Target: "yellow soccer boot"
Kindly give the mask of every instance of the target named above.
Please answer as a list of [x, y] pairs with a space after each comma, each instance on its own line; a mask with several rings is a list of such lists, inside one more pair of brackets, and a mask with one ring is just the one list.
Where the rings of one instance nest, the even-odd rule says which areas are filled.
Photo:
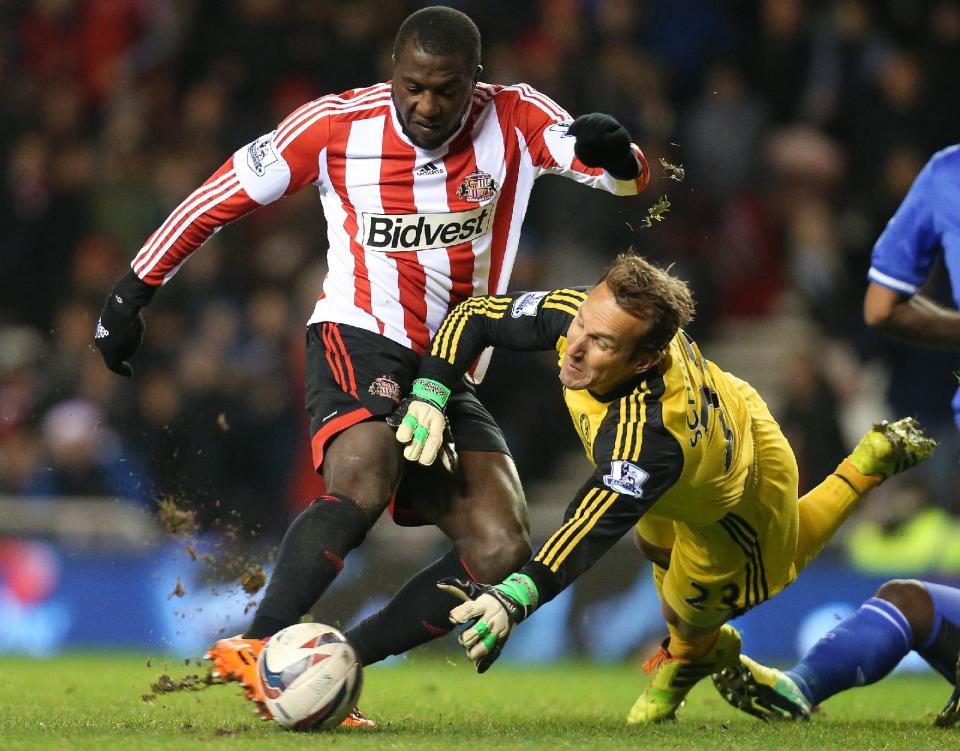
[[719, 672], [735, 663], [739, 656], [742, 642], [738, 633], [730, 624], [720, 627], [715, 645], [702, 657], [692, 660], [670, 656], [667, 640], [660, 648], [659, 652], [644, 665], [645, 672], [654, 673], [649, 683], [628, 714], [627, 723], [631, 725], [653, 723], [675, 719], [676, 712], [693, 686], [704, 677]]
[[925, 435], [917, 421], [912, 418], [903, 418], [893, 423], [882, 422], [876, 425], [856, 446], [848, 461], [863, 475], [881, 475], [885, 479], [904, 471], [927, 459], [932, 455], [937, 442]]

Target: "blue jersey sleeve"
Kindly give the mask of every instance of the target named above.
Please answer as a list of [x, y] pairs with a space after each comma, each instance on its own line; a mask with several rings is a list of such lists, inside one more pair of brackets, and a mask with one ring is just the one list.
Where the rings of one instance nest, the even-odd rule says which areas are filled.
[[918, 175], [900, 206], [878, 239], [873, 249], [868, 277], [872, 281], [907, 295], [914, 294], [927, 277], [939, 251], [945, 247], [945, 234], [956, 231], [958, 217], [952, 216], [957, 200], [955, 193], [960, 180], [960, 147], [953, 146], [935, 154]]

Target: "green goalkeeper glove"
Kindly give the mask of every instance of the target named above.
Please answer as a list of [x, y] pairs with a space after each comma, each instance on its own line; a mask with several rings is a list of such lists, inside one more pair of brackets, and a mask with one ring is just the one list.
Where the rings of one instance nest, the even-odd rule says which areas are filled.
[[397, 428], [396, 437], [399, 442], [406, 445], [403, 456], [410, 461], [416, 461], [425, 466], [432, 465], [441, 449], [443, 453], [442, 461], [446, 469], [452, 473], [456, 470], [457, 457], [453, 444], [452, 435], [444, 410], [451, 391], [440, 382], [424, 378], [418, 378], [413, 382], [411, 393], [404, 399], [387, 422]]
[[498, 658], [514, 626], [521, 622], [535, 610], [539, 601], [539, 592], [533, 580], [527, 575], [514, 573], [498, 585], [493, 586], [486, 584], [454, 578], [441, 579], [437, 586], [462, 600], [463, 604], [451, 609], [450, 622], [457, 624], [471, 623], [469, 627], [462, 632], [458, 639], [479, 673], [485, 672]]

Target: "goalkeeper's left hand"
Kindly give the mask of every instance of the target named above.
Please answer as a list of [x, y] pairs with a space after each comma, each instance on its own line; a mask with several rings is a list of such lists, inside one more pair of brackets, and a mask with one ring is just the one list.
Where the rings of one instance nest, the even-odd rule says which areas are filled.
[[465, 601], [450, 611], [450, 621], [456, 624], [473, 623], [457, 637], [479, 673], [485, 672], [498, 658], [514, 626], [522, 621], [536, 609], [539, 599], [539, 593], [532, 579], [526, 575], [515, 573], [496, 586], [453, 578], [441, 579], [438, 587]]
[[418, 378], [413, 382], [411, 394], [404, 399], [386, 422], [396, 429], [396, 439], [405, 445], [404, 456], [408, 461], [415, 461], [425, 466], [432, 465], [438, 454], [442, 452], [442, 462], [447, 471], [455, 473], [458, 462], [458, 457], [454, 446], [452, 433], [444, 410], [451, 391], [440, 382], [424, 378]]

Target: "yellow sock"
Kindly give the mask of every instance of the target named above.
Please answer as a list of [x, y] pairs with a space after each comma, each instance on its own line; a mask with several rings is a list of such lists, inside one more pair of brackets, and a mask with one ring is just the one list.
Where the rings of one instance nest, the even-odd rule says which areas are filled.
[[668, 650], [672, 658], [695, 660], [707, 654], [715, 645], [719, 636], [719, 629], [692, 639], [686, 639], [679, 634], [672, 624], [668, 623], [670, 638]]
[[803, 569], [821, 550], [851, 513], [857, 500], [867, 492], [881, 483], [885, 478], [881, 475], [863, 475], [847, 457], [838, 467], [834, 474], [827, 477], [822, 483], [799, 499], [799, 531], [795, 565], [797, 573]]

